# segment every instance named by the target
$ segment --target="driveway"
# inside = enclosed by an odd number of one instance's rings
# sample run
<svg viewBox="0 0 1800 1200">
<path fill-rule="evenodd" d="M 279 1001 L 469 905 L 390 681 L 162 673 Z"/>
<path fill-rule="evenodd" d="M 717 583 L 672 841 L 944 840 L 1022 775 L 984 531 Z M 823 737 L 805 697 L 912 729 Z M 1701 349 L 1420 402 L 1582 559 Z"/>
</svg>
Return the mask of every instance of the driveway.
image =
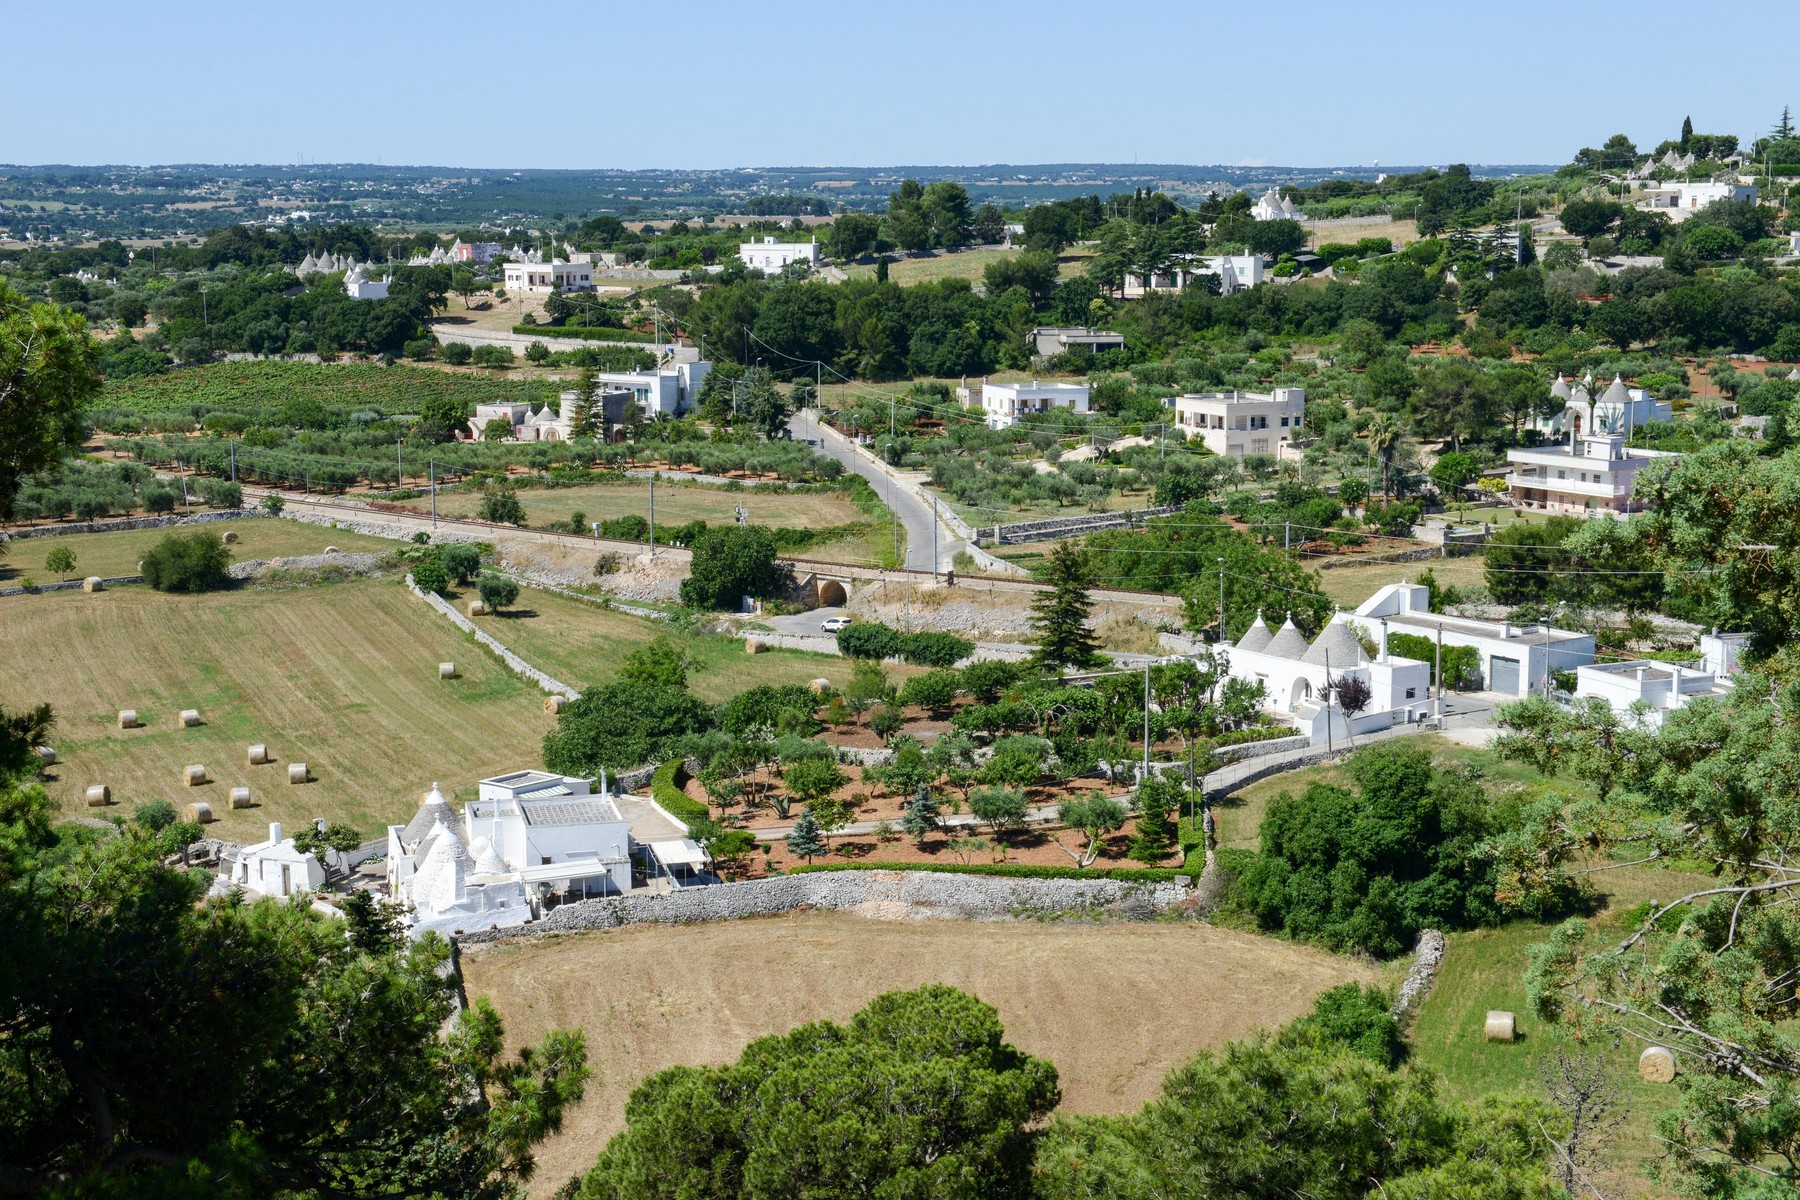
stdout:
<svg viewBox="0 0 1800 1200">
<path fill-rule="evenodd" d="M 762 622 L 780 634 L 826 636 L 821 628 L 822 622 L 829 618 L 847 615 L 847 610 L 840 606 L 810 610 L 806 612 L 787 616 L 763 617 Z"/>
<path fill-rule="evenodd" d="M 947 569 L 964 545 L 946 525 L 936 521 L 931 508 L 914 489 L 895 480 L 882 466 L 856 451 L 845 437 L 818 421 L 813 409 L 799 411 L 788 422 L 793 438 L 810 441 L 823 453 L 837 460 L 868 481 L 875 492 L 897 515 L 907 534 L 903 566 L 911 570 L 936 571 Z M 935 562 L 933 556 L 933 525 L 937 527 Z"/>
</svg>

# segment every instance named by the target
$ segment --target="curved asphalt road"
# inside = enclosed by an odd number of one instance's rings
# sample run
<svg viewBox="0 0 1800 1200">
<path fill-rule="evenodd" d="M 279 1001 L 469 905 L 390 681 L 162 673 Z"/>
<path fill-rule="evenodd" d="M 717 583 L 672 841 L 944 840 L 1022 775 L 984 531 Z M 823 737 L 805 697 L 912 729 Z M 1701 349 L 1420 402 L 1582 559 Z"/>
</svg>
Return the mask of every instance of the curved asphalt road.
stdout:
<svg viewBox="0 0 1800 1200">
<path fill-rule="evenodd" d="M 881 466 L 855 451 L 843 435 L 817 421 L 813 409 L 796 412 L 790 419 L 789 428 L 794 438 L 811 441 L 823 454 L 836 459 L 868 481 L 875 492 L 898 516 L 906 536 L 904 567 L 915 570 L 936 571 L 948 568 L 957 552 L 965 547 L 945 525 L 938 524 L 936 562 L 933 561 L 933 526 L 935 519 L 929 504 L 919 498 L 914 490 L 895 481 Z"/>
</svg>

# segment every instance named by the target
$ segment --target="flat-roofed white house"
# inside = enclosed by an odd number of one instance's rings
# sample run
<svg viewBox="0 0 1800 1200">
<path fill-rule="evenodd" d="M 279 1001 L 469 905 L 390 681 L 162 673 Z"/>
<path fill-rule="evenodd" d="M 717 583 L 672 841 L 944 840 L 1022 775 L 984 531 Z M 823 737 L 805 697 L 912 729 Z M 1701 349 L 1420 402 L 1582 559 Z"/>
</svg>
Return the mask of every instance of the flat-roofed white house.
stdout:
<svg viewBox="0 0 1800 1200">
<path fill-rule="evenodd" d="M 1271 630 L 1260 613 L 1242 637 L 1226 651 L 1227 670 L 1232 677 L 1263 685 L 1265 709 L 1294 720 L 1299 728 L 1316 742 L 1384 729 L 1429 716 L 1431 667 L 1425 662 L 1388 654 L 1384 633 L 1377 636 L 1377 652 L 1372 658 L 1363 647 L 1353 618 L 1338 612 L 1310 643 L 1290 617 L 1277 629 Z M 1328 689 L 1347 678 L 1358 678 L 1369 686 L 1369 705 L 1352 717 L 1328 697 Z"/>
<path fill-rule="evenodd" d="M 660 416 L 676 417 L 693 410 L 698 404 L 698 393 L 711 367 L 710 361 L 701 360 L 696 362 L 673 363 L 645 371 L 602 371 L 596 374 L 597 386 L 622 388 L 631 392 L 645 420 L 653 420 Z"/>
<path fill-rule="evenodd" d="M 767 274 L 778 273 L 793 262 L 802 262 L 810 268 L 816 267 L 822 259 L 816 238 L 806 242 L 782 242 L 772 235 L 740 244 L 739 257 L 746 267 L 762 270 Z"/>
<path fill-rule="evenodd" d="M 1533 422 L 1536 429 L 1560 437 L 1572 432 L 1578 435 L 1620 434 L 1628 438 L 1633 431 L 1650 422 L 1668 422 L 1674 418 L 1671 403 L 1655 400 L 1645 389 L 1626 386 L 1619 376 L 1598 395 L 1590 372 L 1578 383 L 1572 384 L 1559 374 L 1550 387 L 1551 394 L 1564 403 L 1561 410 Z"/>
<path fill-rule="evenodd" d="M 1544 693 L 1546 681 L 1553 673 L 1571 671 L 1594 662 L 1595 642 L 1594 636 L 1545 626 L 1516 625 L 1508 621 L 1487 621 L 1435 613 L 1429 611 L 1429 590 L 1424 586 L 1404 582 L 1385 586 L 1356 609 L 1355 617 L 1366 625 L 1372 623 L 1384 627 L 1388 634 L 1402 633 L 1442 640 L 1444 646 L 1467 646 L 1477 649 L 1481 690 L 1519 698 Z"/>
<path fill-rule="evenodd" d="M 449 250 L 449 256 L 452 261 L 485 264 L 501 252 L 501 246 L 498 242 L 491 243 L 487 242 L 467 243 L 457 239 Z"/>
<path fill-rule="evenodd" d="M 559 259 L 544 261 L 533 261 L 529 258 L 524 261 L 509 261 L 503 265 L 503 285 L 508 292 L 542 293 L 593 290 L 593 264 L 585 262 L 570 262 Z"/>
<path fill-rule="evenodd" d="M 344 284 L 346 293 L 351 299 L 362 300 L 374 300 L 387 298 L 392 276 L 385 276 L 378 280 L 371 278 L 364 264 L 355 264 L 345 273 Z"/>
<path fill-rule="evenodd" d="M 1305 392 L 1303 388 L 1277 388 L 1267 394 L 1243 392 L 1189 394 L 1175 397 L 1169 402 L 1176 410 L 1176 425 L 1191 438 L 1198 436 L 1211 452 L 1222 457 L 1242 458 L 1251 455 L 1282 455 L 1301 434 L 1305 411 Z"/>
<path fill-rule="evenodd" d="M 998 430 L 1010 427 L 1025 415 L 1047 412 L 1054 408 L 1067 408 L 1078 414 L 1088 414 L 1090 394 L 1088 384 L 1032 381 L 1028 383 L 993 383 L 984 379 L 978 389 L 963 385 L 957 392 L 959 402 L 965 406 L 980 405 L 988 428 Z"/>
<path fill-rule="evenodd" d="M 1264 281 L 1265 265 L 1261 255 L 1247 254 L 1243 255 L 1199 255 L 1189 262 L 1151 275 L 1147 278 L 1140 274 L 1126 272 L 1120 294 L 1125 299 L 1139 298 L 1151 291 L 1180 290 L 1204 276 L 1218 277 L 1221 295 L 1228 295 L 1242 288 L 1254 287 Z"/>
<path fill-rule="evenodd" d="M 1085 350 L 1093 353 L 1124 348 L 1125 337 L 1120 333 L 1083 327 L 1036 327 L 1030 333 L 1037 355 L 1047 358 L 1077 350 Z"/>
<path fill-rule="evenodd" d="M 1616 519 L 1644 509 L 1645 504 L 1632 495 L 1638 472 L 1653 463 L 1678 461 L 1679 455 L 1671 452 L 1629 447 L 1622 433 L 1583 437 L 1571 431 L 1567 446 L 1508 449 L 1507 458 L 1512 467 L 1506 478 L 1514 507 L 1568 516 L 1606 515 Z"/>
<path fill-rule="evenodd" d="M 1697 182 L 1670 181 L 1644 190 L 1635 205 L 1641 210 L 1665 212 L 1674 222 L 1680 222 L 1696 211 L 1718 200 L 1748 201 L 1754 203 L 1758 195 L 1756 186 L 1732 180 L 1709 180 Z"/>
</svg>

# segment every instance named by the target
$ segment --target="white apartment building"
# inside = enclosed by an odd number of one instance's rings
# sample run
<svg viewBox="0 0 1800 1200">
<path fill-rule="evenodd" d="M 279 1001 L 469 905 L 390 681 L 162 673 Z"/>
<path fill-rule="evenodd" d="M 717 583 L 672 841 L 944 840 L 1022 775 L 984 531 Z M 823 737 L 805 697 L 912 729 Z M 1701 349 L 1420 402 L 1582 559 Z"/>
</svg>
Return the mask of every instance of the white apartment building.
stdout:
<svg viewBox="0 0 1800 1200">
<path fill-rule="evenodd" d="M 1576 670 L 1593 662 L 1596 648 L 1593 636 L 1544 626 L 1515 625 L 1509 621 L 1487 621 L 1430 612 L 1428 588 L 1403 582 L 1383 587 L 1357 609 L 1355 615 L 1385 645 L 1390 634 L 1403 633 L 1430 638 L 1434 643 L 1441 637 L 1444 646 L 1470 646 L 1478 651 L 1481 690 L 1519 698 L 1543 693 L 1549 674 Z"/>
<path fill-rule="evenodd" d="M 958 402 L 967 407 L 980 403 L 987 428 L 998 430 L 1008 428 L 1027 414 L 1047 412 L 1061 406 L 1082 415 L 1089 413 L 1089 389 L 1086 383 L 1044 383 L 1034 380 L 1029 383 L 991 383 L 984 379 L 978 390 L 965 385 L 957 391 Z"/>
<path fill-rule="evenodd" d="M 1632 497 L 1637 472 L 1654 462 L 1679 459 L 1673 452 L 1628 447 L 1622 434 L 1583 437 L 1571 432 L 1567 446 L 1507 450 L 1507 457 L 1513 468 L 1506 478 L 1515 507 L 1571 516 L 1607 515 L 1618 518 L 1643 509 L 1644 504 Z"/>
<path fill-rule="evenodd" d="M 740 246 L 739 257 L 746 267 L 762 270 L 766 274 L 776 274 L 793 262 L 801 262 L 814 269 L 822 260 L 816 238 L 804 243 L 780 241 L 771 235 L 760 239 L 744 243 Z"/>
<path fill-rule="evenodd" d="M 506 262 L 503 267 L 503 285 L 508 292 L 547 293 L 593 289 L 593 264 L 585 262 L 569 262 L 559 259 L 547 261 L 535 261 Z"/>
<path fill-rule="evenodd" d="M 1169 401 L 1176 410 L 1176 425 L 1191 438 L 1197 435 L 1212 453 L 1224 457 L 1242 458 L 1248 455 L 1282 455 L 1299 435 L 1304 423 L 1305 403 L 1304 388 L 1276 388 L 1269 394 L 1239 392 L 1186 394 Z"/>
</svg>

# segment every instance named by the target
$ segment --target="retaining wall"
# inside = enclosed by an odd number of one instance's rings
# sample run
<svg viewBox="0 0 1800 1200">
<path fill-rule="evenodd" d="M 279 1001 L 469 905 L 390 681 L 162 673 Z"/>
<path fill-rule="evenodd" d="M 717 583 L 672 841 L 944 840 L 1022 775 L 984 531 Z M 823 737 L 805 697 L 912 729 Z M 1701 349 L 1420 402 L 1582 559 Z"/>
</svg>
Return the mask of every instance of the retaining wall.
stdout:
<svg viewBox="0 0 1800 1200">
<path fill-rule="evenodd" d="M 424 591 L 418 587 L 409 572 L 406 578 L 406 585 L 410 590 L 461 628 L 474 636 L 476 640 L 502 660 L 515 673 L 537 684 L 543 691 L 573 700 L 580 696 L 577 690 L 531 665 L 496 639 L 482 630 L 440 596 Z"/>
<path fill-rule="evenodd" d="M 192 514 L 152 516 L 81 522 L 74 522 L 7 531 L 6 536 L 13 539 L 26 540 L 41 537 L 148 529 L 191 524 L 204 524 L 225 520 L 260 517 L 262 512 L 252 509 L 221 509 Z"/>
<path fill-rule="evenodd" d="M 777 876 L 748 882 L 686 888 L 662 895 L 644 894 L 576 902 L 558 907 L 543 920 L 521 927 L 459 934 L 461 942 L 470 943 L 653 923 L 673 924 L 767 915 L 804 909 L 865 910 L 872 915 L 977 919 L 1035 918 L 1068 914 L 1100 914 L 1142 920 L 1187 900 L 1187 889 L 1178 883 L 1150 884 L 1112 880 L 1032 880 L 923 872 L 850 870 Z"/>
<path fill-rule="evenodd" d="M 1055 539 L 1103 530 L 1130 528 L 1141 524 L 1146 518 L 1167 516 L 1183 511 L 1177 507 L 1154 508 L 1063 518 L 1054 518 L 1003 525 L 981 527 L 1000 545 Z"/>
<path fill-rule="evenodd" d="M 0 597 L 13 596 L 31 593 L 73 591 L 79 590 L 83 587 L 86 577 L 37 585 L 31 589 L 16 586 L 12 587 L 0 588 Z M 104 578 L 101 582 L 107 586 L 126 584 L 143 583 L 143 575 L 129 575 L 131 576 Z"/>
</svg>

